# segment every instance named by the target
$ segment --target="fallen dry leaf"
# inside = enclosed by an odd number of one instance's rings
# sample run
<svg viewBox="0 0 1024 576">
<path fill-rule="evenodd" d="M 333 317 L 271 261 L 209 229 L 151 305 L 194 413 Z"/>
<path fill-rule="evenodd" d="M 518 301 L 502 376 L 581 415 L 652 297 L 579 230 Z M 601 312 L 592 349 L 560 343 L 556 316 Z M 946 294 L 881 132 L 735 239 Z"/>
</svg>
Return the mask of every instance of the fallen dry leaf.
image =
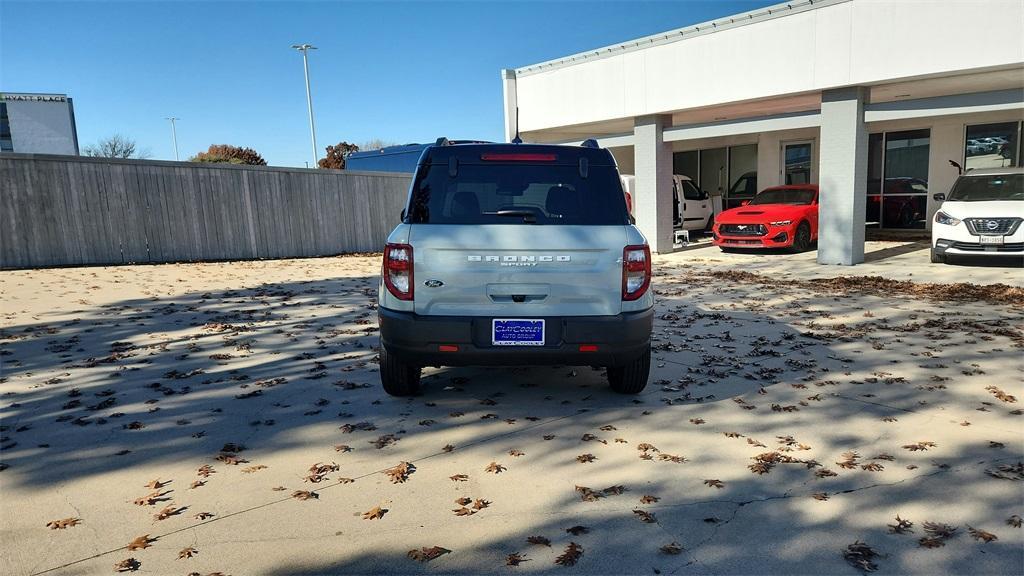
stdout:
<svg viewBox="0 0 1024 576">
<path fill-rule="evenodd" d="M 166 506 L 153 516 L 155 520 L 164 520 L 170 517 L 178 514 L 186 508 L 180 508 L 173 506 Z"/>
<path fill-rule="evenodd" d="M 705 479 L 704 484 L 708 486 L 720 489 L 724 487 L 724 483 L 717 479 Z"/>
<path fill-rule="evenodd" d="M 591 530 L 587 527 L 578 525 L 566 529 L 566 532 L 575 536 L 576 536 L 588 533 Z"/>
<path fill-rule="evenodd" d="M 298 500 L 304 501 L 312 499 L 317 499 L 320 497 L 316 492 L 299 490 L 293 492 L 292 497 Z"/>
<path fill-rule="evenodd" d="M 521 563 L 529 560 L 524 557 L 519 553 L 513 553 L 506 556 L 506 566 L 517 566 Z"/>
<path fill-rule="evenodd" d="M 151 543 L 156 541 L 155 537 L 150 539 L 149 534 L 145 534 L 145 535 L 137 537 L 130 542 L 127 546 L 128 550 L 132 551 L 136 550 L 145 549 L 151 546 Z"/>
<path fill-rule="evenodd" d="M 991 533 L 984 530 L 974 528 L 968 525 L 968 529 L 970 536 L 976 540 L 986 542 L 986 543 L 998 540 L 997 536 Z"/>
<path fill-rule="evenodd" d="M 1011 516 L 1006 520 L 1006 524 L 1017 528 L 1021 528 L 1023 523 L 1021 516 L 1015 514 Z"/>
<path fill-rule="evenodd" d="M 391 479 L 392 483 L 404 483 L 416 469 L 415 465 L 404 461 L 396 466 L 385 471 L 385 474 Z"/>
<path fill-rule="evenodd" d="M 387 509 L 383 509 L 379 506 L 375 506 L 375 507 L 368 511 L 363 513 L 362 518 L 365 520 L 381 519 L 388 511 Z"/>
<path fill-rule="evenodd" d="M 194 518 L 198 520 L 205 520 L 214 517 L 214 514 L 209 512 L 201 512 L 194 515 Z"/>
<path fill-rule="evenodd" d="M 407 554 L 409 558 L 422 562 L 428 562 L 452 551 L 438 546 L 428 547 L 424 547 L 418 550 L 416 549 L 410 550 Z"/>
<path fill-rule="evenodd" d="M 589 463 L 594 461 L 597 459 L 593 454 L 587 453 L 576 456 L 577 462 L 582 463 Z"/>
<path fill-rule="evenodd" d="M 457 474 L 449 477 L 454 482 L 464 482 L 468 480 L 468 475 L 462 474 Z"/>
<path fill-rule="evenodd" d="M 508 469 L 501 465 L 496 462 L 492 461 L 484 470 L 491 473 L 498 474 Z"/>
<path fill-rule="evenodd" d="M 657 497 L 652 495 L 645 495 L 640 498 L 640 502 L 644 504 L 656 503 L 661 499 Z"/>
<path fill-rule="evenodd" d="M 158 477 L 143 486 L 155 490 L 161 488 L 169 482 L 161 482 Z"/>
<path fill-rule="evenodd" d="M 873 560 L 879 556 L 868 544 L 856 540 L 853 544 L 848 545 L 846 550 L 843 555 L 845 560 L 852 566 L 866 572 L 872 572 L 877 570 L 877 566 Z"/>
<path fill-rule="evenodd" d="M 634 509 L 633 512 L 642 522 L 647 523 L 655 523 L 656 521 L 654 514 L 643 510 L 638 509 Z"/>
<path fill-rule="evenodd" d="M 141 565 L 141 563 L 134 558 L 128 558 L 118 562 L 114 564 L 114 569 L 119 572 L 123 572 L 134 571 L 138 570 Z"/>
<path fill-rule="evenodd" d="M 582 547 L 574 542 L 571 542 L 562 554 L 555 559 L 555 563 L 566 567 L 575 565 L 583 554 L 584 550 Z"/>
<path fill-rule="evenodd" d="M 182 559 L 191 558 L 195 555 L 198 554 L 198 550 L 193 547 L 188 547 L 181 550 L 178 555 L 178 559 Z"/>
<path fill-rule="evenodd" d="M 675 542 L 659 547 L 663 553 L 671 555 L 676 555 L 680 554 L 683 550 L 682 546 Z"/>
<path fill-rule="evenodd" d="M 82 522 L 80 518 L 71 517 L 66 519 L 56 520 L 48 522 L 46 526 L 51 529 L 64 529 L 75 526 Z"/>
<path fill-rule="evenodd" d="M 889 532 L 890 533 L 898 534 L 913 533 L 912 527 L 914 522 L 900 518 L 898 514 L 895 518 L 896 524 L 888 524 Z"/>
<path fill-rule="evenodd" d="M 545 537 L 541 536 L 531 536 L 526 539 L 528 543 L 536 545 L 541 545 L 550 547 L 551 543 L 549 539 Z"/>
</svg>

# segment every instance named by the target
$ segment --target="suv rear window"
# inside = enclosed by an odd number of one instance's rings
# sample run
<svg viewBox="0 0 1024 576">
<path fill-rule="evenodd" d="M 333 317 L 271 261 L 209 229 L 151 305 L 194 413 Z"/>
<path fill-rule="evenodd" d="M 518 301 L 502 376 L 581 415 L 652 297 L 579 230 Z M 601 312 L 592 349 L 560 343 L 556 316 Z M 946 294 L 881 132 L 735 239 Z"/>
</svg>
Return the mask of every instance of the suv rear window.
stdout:
<svg viewBox="0 0 1024 576">
<path fill-rule="evenodd" d="M 629 223 L 622 187 L 616 169 L 610 166 L 590 166 L 586 179 L 581 176 L 577 165 L 500 164 L 459 164 L 457 176 L 451 177 L 447 165 L 428 165 L 419 167 L 414 184 L 406 221 L 415 224 L 520 224 L 527 223 L 541 225 L 623 225 Z"/>
</svg>

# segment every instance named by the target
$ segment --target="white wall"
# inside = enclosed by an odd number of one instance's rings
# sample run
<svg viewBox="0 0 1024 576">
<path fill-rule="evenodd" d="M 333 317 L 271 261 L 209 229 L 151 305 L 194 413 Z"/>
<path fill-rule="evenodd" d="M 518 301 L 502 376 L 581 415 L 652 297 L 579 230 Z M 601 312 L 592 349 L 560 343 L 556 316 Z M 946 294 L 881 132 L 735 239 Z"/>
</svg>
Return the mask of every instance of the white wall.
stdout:
<svg viewBox="0 0 1024 576">
<path fill-rule="evenodd" d="M 889 80 L 1024 63 L 1024 42 L 1019 42 L 1024 13 L 1024 2 L 1016 0 L 853 0 L 612 56 L 584 60 L 580 63 L 539 72 L 517 74 L 516 87 L 520 130 L 527 131 L 631 117 L 804 92 L 813 92 L 841 86 L 871 84 Z M 991 48 L 977 50 L 969 48 L 979 40 Z"/>
<path fill-rule="evenodd" d="M 30 153 L 72 155 L 78 155 L 75 140 L 69 102 L 29 101 L 5 100 L 12 134 L 13 151 L 19 153 Z"/>
</svg>

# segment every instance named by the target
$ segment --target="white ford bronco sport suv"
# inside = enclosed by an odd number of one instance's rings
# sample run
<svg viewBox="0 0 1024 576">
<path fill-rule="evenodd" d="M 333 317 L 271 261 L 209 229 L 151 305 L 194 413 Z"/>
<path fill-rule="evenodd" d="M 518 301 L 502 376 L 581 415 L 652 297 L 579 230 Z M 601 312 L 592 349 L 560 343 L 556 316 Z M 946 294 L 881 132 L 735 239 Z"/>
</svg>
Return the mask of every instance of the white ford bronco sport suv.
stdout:
<svg viewBox="0 0 1024 576">
<path fill-rule="evenodd" d="M 423 150 L 401 221 L 386 241 L 379 292 L 380 374 L 385 392 L 399 397 L 418 393 L 423 366 L 510 365 L 577 365 L 606 367 L 610 387 L 619 393 L 638 394 L 646 385 L 650 368 L 653 309 L 650 249 L 629 215 L 613 155 L 589 141 L 582 146 L 515 144 L 466 144 L 433 146 Z"/>
</svg>

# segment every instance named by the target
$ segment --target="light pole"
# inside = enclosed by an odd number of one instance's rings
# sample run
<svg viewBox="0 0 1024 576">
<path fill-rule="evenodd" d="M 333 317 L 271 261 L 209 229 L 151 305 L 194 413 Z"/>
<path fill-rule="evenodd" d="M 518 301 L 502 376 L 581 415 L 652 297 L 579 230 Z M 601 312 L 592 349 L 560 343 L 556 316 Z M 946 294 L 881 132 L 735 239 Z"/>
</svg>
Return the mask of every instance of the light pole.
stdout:
<svg viewBox="0 0 1024 576">
<path fill-rule="evenodd" d="M 165 117 L 165 119 L 169 120 L 171 125 L 172 135 L 172 141 L 174 149 L 175 160 L 179 162 L 179 157 L 176 136 L 176 127 L 175 122 L 181 119 L 176 117 Z"/>
<path fill-rule="evenodd" d="M 300 45 L 292 45 L 293 48 L 302 52 L 303 58 L 306 88 L 308 112 L 311 135 L 313 158 L 313 162 L 314 168 L 317 164 L 318 148 L 317 146 L 314 119 L 312 105 L 309 76 L 308 61 L 308 51 L 318 49 L 310 44 L 302 44 Z"/>
</svg>

